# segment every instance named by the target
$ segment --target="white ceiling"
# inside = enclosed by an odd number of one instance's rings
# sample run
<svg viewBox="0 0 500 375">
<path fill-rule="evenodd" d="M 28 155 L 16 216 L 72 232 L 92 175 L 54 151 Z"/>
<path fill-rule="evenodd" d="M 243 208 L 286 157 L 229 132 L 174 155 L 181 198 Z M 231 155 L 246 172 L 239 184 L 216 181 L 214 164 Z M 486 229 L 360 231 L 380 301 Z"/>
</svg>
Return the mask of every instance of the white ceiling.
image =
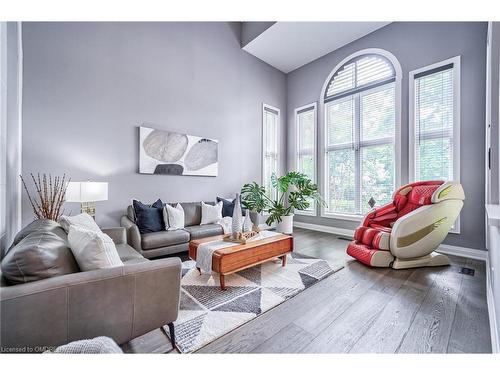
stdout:
<svg viewBox="0 0 500 375">
<path fill-rule="evenodd" d="M 244 50 L 273 66 L 283 72 L 288 73 L 324 55 L 391 23 L 389 22 L 277 22 L 242 48 Z"/>
</svg>

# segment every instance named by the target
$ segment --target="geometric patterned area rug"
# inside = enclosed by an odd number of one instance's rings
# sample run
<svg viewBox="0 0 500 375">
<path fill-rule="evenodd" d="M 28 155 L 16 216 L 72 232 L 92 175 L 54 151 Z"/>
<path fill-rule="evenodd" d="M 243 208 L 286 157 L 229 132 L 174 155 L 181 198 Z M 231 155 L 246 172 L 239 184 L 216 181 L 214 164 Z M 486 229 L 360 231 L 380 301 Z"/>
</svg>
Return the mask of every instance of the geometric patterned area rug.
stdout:
<svg viewBox="0 0 500 375">
<path fill-rule="evenodd" d="M 293 253 L 287 256 L 286 267 L 281 267 L 281 260 L 270 261 L 236 273 L 226 276 L 226 291 L 220 290 L 219 278 L 217 274 L 199 274 L 194 261 L 187 261 L 182 263 L 182 273 L 180 307 L 178 319 L 174 322 L 177 347 L 181 353 L 189 353 L 195 351 L 292 297 L 321 280 L 331 275 L 343 267 L 330 264 L 324 260 Z"/>
</svg>

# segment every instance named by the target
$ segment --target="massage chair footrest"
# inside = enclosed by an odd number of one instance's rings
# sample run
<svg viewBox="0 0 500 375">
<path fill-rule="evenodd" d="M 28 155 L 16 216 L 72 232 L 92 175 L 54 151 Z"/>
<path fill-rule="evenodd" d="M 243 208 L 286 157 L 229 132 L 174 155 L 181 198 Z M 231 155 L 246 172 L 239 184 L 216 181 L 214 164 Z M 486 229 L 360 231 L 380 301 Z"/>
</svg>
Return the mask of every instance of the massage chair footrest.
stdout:
<svg viewBox="0 0 500 375">
<path fill-rule="evenodd" d="M 390 267 L 395 258 L 390 251 L 377 249 L 368 246 L 362 243 L 356 241 L 352 241 L 348 246 L 347 251 L 348 255 L 356 259 L 366 265 L 374 267 Z"/>
</svg>

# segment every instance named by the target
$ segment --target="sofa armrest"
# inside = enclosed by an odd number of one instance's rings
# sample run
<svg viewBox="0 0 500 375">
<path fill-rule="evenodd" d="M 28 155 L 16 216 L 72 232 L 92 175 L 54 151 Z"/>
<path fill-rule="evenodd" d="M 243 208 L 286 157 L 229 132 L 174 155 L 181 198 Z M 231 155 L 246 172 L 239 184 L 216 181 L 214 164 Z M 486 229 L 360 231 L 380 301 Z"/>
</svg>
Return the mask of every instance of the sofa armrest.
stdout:
<svg viewBox="0 0 500 375">
<path fill-rule="evenodd" d="M 125 266 L 76 273 L 13 286 L 2 287 L 0 299 L 1 313 L 1 344 L 3 348 L 19 348 L 52 347 L 76 340 L 104 336 L 112 337 L 118 344 L 122 344 L 136 337 L 176 320 L 179 307 L 181 271 L 181 262 L 178 257 L 123 265 Z"/>
<path fill-rule="evenodd" d="M 138 226 L 133 222 L 126 215 L 121 217 L 121 225 L 126 228 L 127 234 L 127 243 L 131 246 L 141 254 L 143 253 L 142 249 L 141 240 L 141 235 Z"/>
<path fill-rule="evenodd" d="M 102 232 L 108 235 L 112 239 L 115 244 L 126 244 L 127 242 L 127 238 L 126 229 L 123 227 L 115 227 L 113 228 L 104 228 L 103 227 Z"/>
</svg>

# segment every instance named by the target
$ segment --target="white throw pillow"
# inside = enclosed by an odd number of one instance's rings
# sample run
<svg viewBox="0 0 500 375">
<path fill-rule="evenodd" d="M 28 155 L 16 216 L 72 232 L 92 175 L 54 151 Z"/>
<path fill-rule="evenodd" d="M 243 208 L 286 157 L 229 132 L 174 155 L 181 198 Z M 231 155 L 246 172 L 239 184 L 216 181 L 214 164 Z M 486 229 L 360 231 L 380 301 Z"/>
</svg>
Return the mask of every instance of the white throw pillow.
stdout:
<svg viewBox="0 0 500 375">
<path fill-rule="evenodd" d="M 201 202 L 202 204 L 202 212 L 201 225 L 206 224 L 211 224 L 218 223 L 222 218 L 222 212 L 223 202 L 221 201 L 215 205 L 210 205 L 203 202 Z"/>
<path fill-rule="evenodd" d="M 88 230 L 82 227 L 71 225 L 69 230 L 68 241 L 72 252 L 81 270 L 84 271 L 121 266 L 124 266 L 120 258 L 113 240 L 105 233 Z"/>
<path fill-rule="evenodd" d="M 222 226 L 224 234 L 228 234 L 232 233 L 232 217 L 226 216 L 221 219 L 218 224 L 219 224 Z"/>
<path fill-rule="evenodd" d="M 70 226 L 74 225 L 75 226 L 84 228 L 91 231 L 102 232 L 94 220 L 91 216 L 84 212 L 78 215 L 72 216 L 68 216 L 62 215 L 59 220 L 60 224 L 67 233 L 69 233 Z"/>
<path fill-rule="evenodd" d="M 178 202 L 176 206 L 177 207 L 173 207 L 168 204 L 166 204 L 163 210 L 163 216 L 166 227 L 165 229 L 168 231 L 183 229 L 184 227 L 185 214 L 182 206 Z"/>
</svg>

